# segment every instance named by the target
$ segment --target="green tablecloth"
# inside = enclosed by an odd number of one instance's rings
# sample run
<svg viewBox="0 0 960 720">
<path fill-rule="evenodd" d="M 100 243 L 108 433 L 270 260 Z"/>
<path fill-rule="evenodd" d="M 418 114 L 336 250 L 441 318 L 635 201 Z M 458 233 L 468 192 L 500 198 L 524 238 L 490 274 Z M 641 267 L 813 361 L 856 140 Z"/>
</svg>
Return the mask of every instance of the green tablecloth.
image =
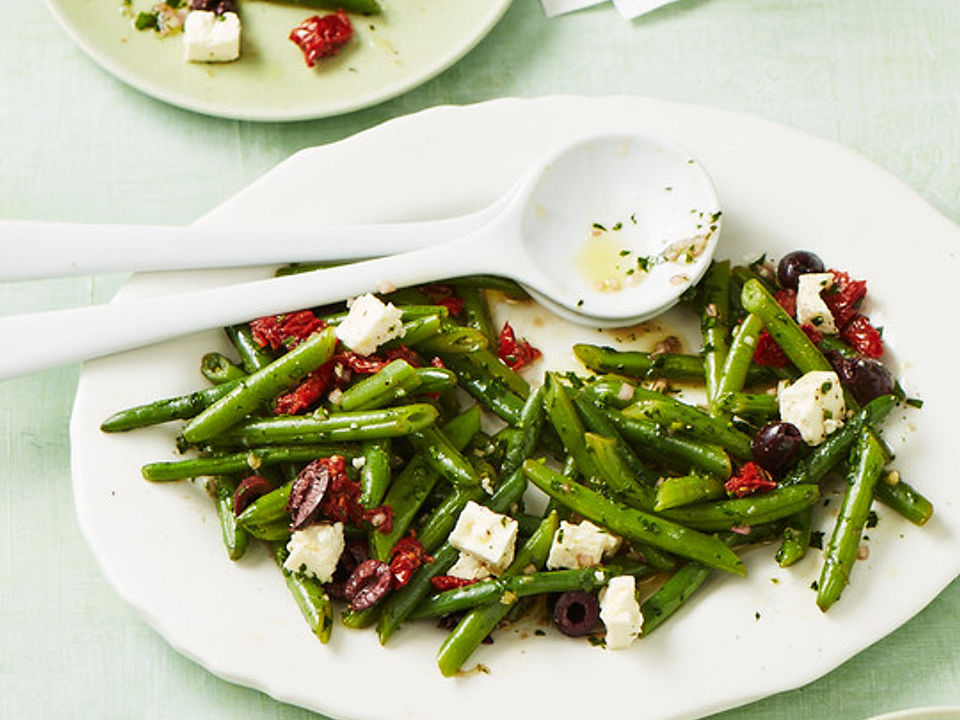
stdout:
<svg viewBox="0 0 960 720">
<path fill-rule="evenodd" d="M 463 61 L 427 85 L 389 103 L 339 118 L 288 125 L 259 125 L 206 118 L 163 105 L 124 86 L 87 60 L 59 29 L 41 3 L 6 1 L 0 59 L 0 217 L 182 223 L 193 220 L 299 148 L 337 140 L 392 117 L 444 103 L 463 104 L 506 95 L 633 93 L 751 112 L 845 144 L 890 169 L 951 218 L 960 221 L 960 122 L 960 4 L 932 0 L 684 0 L 637 21 L 626 23 L 608 5 L 546 21 L 537 0 L 518 0 L 492 34 Z M 67 425 L 78 369 L 72 367 L 0 382 L 0 718 L 306 718 L 312 714 L 216 679 L 172 650 L 116 597 L 101 575 L 75 524 L 70 483 Z M 954 583 L 913 621 L 824 678 L 808 686 L 716 717 L 735 718 L 852 720 L 915 705 L 960 703 L 960 583 Z M 106 301 L 122 277 L 0 285 L 4 313 Z M 2 343 L 29 342 L 29 338 L 4 338 Z"/>
</svg>

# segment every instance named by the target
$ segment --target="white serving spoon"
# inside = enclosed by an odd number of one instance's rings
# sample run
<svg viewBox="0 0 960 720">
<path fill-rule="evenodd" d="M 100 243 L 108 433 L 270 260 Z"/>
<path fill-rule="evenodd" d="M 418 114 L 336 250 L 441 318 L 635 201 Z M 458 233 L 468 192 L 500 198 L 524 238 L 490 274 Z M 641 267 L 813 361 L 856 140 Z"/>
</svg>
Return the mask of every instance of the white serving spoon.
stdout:
<svg viewBox="0 0 960 720">
<path fill-rule="evenodd" d="M 0 336 L 30 340 L 6 345 L 0 356 L 0 378 L 129 349 L 196 331 L 242 322 L 256 317 L 325 304 L 379 289 L 385 282 L 397 288 L 476 273 L 500 275 L 519 281 L 537 300 L 571 321 L 597 326 L 622 326 L 645 320 L 668 309 L 707 270 L 719 236 L 721 212 L 709 177 L 689 154 L 661 140 L 641 135 L 612 134 L 581 138 L 548 155 L 488 209 L 470 216 L 481 221 L 477 227 L 447 242 L 395 255 L 325 270 L 129 302 L 0 318 Z M 383 225 L 352 229 L 365 244 L 379 232 L 395 232 Z"/>
</svg>

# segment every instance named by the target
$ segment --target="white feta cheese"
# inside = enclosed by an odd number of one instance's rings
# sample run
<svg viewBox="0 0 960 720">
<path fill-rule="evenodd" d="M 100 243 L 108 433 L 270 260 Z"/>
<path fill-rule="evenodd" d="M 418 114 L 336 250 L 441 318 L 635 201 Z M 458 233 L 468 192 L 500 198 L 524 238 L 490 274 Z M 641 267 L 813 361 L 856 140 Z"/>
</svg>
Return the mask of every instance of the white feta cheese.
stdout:
<svg viewBox="0 0 960 720">
<path fill-rule="evenodd" d="M 806 443 L 813 446 L 821 444 L 827 436 L 839 428 L 845 421 L 846 411 L 842 386 L 836 373 L 829 371 L 810 371 L 792 384 L 782 381 L 778 387 L 778 403 L 781 420 L 795 425 Z"/>
<path fill-rule="evenodd" d="M 226 12 L 218 16 L 214 12 L 195 10 L 188 13 L 183 30 L 183 40 L 185 60 L 189 62 L 228 62 L 238 59 L 240 55 L 240 45 L 241 25 L 239 17 L 235 12 Z"/>
<path fill-rule="evenodd" d="M 636 585 L 634 576 L 615 576 L 599 594 L 600 610 L 600 617 L 606 629 L 605 644 L 608 649 L 622 649 L 628 647 L 639 634 L 642 628 L 643 620 L 640 606 L 636 599 Z"/>
<path fill-rule="evenodd" d="M 562 521 L 553 538 L 546 564 L 549 569 L 578 569 L 598 565 L 604 555 L 615 552 L 620 544 L 620 539 L 585 519 L 578 524 Z"/>
<path fill-rule="evenodd" d="M 806 273 L 799 276 L 796 303 L 797 322 L 802 325 L 809 324 L 823 334 L 836 334 L 838 330 L 836 326 L 835 318 L 821 296 L 823 291 L 833 286 L 834 282 L 834 277 L 832 273 Z"/>
<path fill-rule="evenodd" d="M 369 355 L 376 351 L 379 346 L 395 338 L 403 337 L 402 312 L 391 303 L 385 305 L 372 294 L 364 294 L 355 299 L 346 318 L 336 329 L 336 336 L 349 348 L 360 355 Z"/>
<path fill-rule="evenodd" d="M 499 514 L 470 500 L 461 512 L 454 528 L 449 537 L 449 542 L 460 551 L 470 555 L 489 566 L 493 572 L 499 573 L 513 560 L 518 526 L 517 521 L 505 515 Z"/>
<path fill-rule="evenodd" d="M 293 533 L 287 547 L 289 554 L 284 563 L 284 568 L 289 571 L 316 578 L 322 584 L 331 580 L 345 546 L 343 524 L 338 522 L 333 524 L 314 524 Z"/>
<path fill-rule="evenodd" d="M 459 558 L 447 572 L 448 575 L 465 580 L 482 580 L 489 577 L 493 574 L 488 566 L 467 553 L 461 552 Z"/>
</svg>

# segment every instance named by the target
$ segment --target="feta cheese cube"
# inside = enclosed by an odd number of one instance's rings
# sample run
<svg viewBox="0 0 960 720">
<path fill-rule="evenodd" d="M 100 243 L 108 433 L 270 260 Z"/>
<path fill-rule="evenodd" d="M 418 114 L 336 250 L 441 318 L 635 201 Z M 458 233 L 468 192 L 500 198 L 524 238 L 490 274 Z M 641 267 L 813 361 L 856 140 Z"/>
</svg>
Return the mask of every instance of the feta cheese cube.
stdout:
<svg viewBox="0 0 960 720">
<path fill-rule="evenodd" d="M 553 538 L 546 564 L 549 569 L 577 569 L 598 565 L 605 554 L 616 552 L 620 544 L 620 539 L 585 519 L 577 525 L 563 520 Z"/>
<path fill-rule="evenodd" d="M 797 321 L 800 325 L 809 324 L 823 334 L 834 334 L 838 332 L 834 316 L 822 298 L 821 293 L 834 285 L 834 277 L 832 273 L 806 273 L 799 276 L 798 280 L 797 301 L 796 305 Z"/>
<path fill-rule="evenodd" d="M 314 524 L 293 533 L 287 547 L 289 554 L 283 565 L 286 570 L 315 578 L 323 584 L 331 580 L 345 546 L 343 524 L 338 522 L 333 524 Z"/>
<path fill-rule="evenodd" d="M 233 12 L 226 12 L 219 16 L 211 11 L 193 10 L 187 16 L 183 30 L 183 40 L 185 60 L 189 62 L 227 62 L 235 60 L 240 57 L 240 40 L 241 26 L 239 16 Z"/>
<path fill-rule="evenodd" d="M 842 386 L 836 373 L 829 371 L 810 371 L 792 384 L 782 381 L 778 387 L 778 401 L 781 420 L 796 425 L 805 443 L 815 446 L 821 444 L 827 436 L 842 426 L 845 420 L 846 412 Z"/>
<path fill-rule="evenodd" d="M 498 573 L 507 567 L 513 559 L 518 528 L 517 521 L 505 515 L 499 514 L 471 500 L 463 509 L 449 538 L 449 542 L 456 548 L 489 566 L 493 572 Z"/>
<path fill-rule="evenodd" d="M 643 620 L 640 606 L 636 598 L 636 585 L 634 576 L 615 576 L 599 594 L 600 610 L 600 617 L 606 629 L 605 644 L 608 649 L 622 649 L 628 647 L 639 634 L 642 628 Z"/>
<path fill-rule="evenodd" d="M 491 576 L 492 574 L 489 567 L 471 555 L 461 552 L 459 558 L 447 572 L 448 575 L 466 580 L 482 580 Z"/>
<path fill-rule="evenodd" d="M 365 294 L 355 299 L 346 318 L 336 329 L 336 336 L 349 348 L 360 355 L 369 355 L 376 351 L 379 346 L 395 338 L 403 337 L 402 312 L 391 303 L 386 305 L 372 294 Z"/>
</svg>

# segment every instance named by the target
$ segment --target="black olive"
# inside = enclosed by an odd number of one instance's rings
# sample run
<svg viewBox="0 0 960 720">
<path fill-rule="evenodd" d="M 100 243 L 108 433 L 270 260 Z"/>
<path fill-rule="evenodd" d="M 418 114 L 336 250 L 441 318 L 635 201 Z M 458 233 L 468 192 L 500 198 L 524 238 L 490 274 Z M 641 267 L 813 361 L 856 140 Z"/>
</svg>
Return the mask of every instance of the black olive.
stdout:
<svg viewBox="0 0 960 720">
<path fill-rule="evenodd" d="M 862 355 L 848 358 L 831 353 L 828 357 L 841 382 L 859 403 L 864 404 L 879 396 L 893 393 L 895 388 L 894 378 L 888 369 L 878 361 Z"/>
<path fill-rule="evenodd" d="M 791 423 L 777 421 L 769 423 L 760 428 L 754 437 L 751 444 L 752 455 L 755 462 L 767 471 L 775 473 L 786 468 L 792 463 L 803 444 L 802 436 L 799 430 Z"/>
<path fill-rule="evenodd" d="M 350 608 L 355 611 L 363 610 L 377 603 L 389 593 L 391 587 L 392 575 L 389 565 L 384 562 L 373 559 L 369 559 L 358 565 L 347 581 L 344 588 L 344 595 L 350 604 Z"/>
<path fill-rule="evenodd" d="M 777 268 L 777 278 L 781 288 L 796 290 L 798 286 L 798 279 L 800 275 L 810 273 L 820 273 L 824 271 L 824 265 L 820 257 L 810 251 L 794 251 L 784 256 L 780 261 Z"/>
<path fill-rule="evenodd" d="M 568 636 L 579 637 L 588 634 L 597 624 L 599 617 L 599 604 L 595 596 L 585 591 L 569 591 L 562 594 L 556 603 L 554 611 L 554 621 L 558 629 Z"/>
</svg>

